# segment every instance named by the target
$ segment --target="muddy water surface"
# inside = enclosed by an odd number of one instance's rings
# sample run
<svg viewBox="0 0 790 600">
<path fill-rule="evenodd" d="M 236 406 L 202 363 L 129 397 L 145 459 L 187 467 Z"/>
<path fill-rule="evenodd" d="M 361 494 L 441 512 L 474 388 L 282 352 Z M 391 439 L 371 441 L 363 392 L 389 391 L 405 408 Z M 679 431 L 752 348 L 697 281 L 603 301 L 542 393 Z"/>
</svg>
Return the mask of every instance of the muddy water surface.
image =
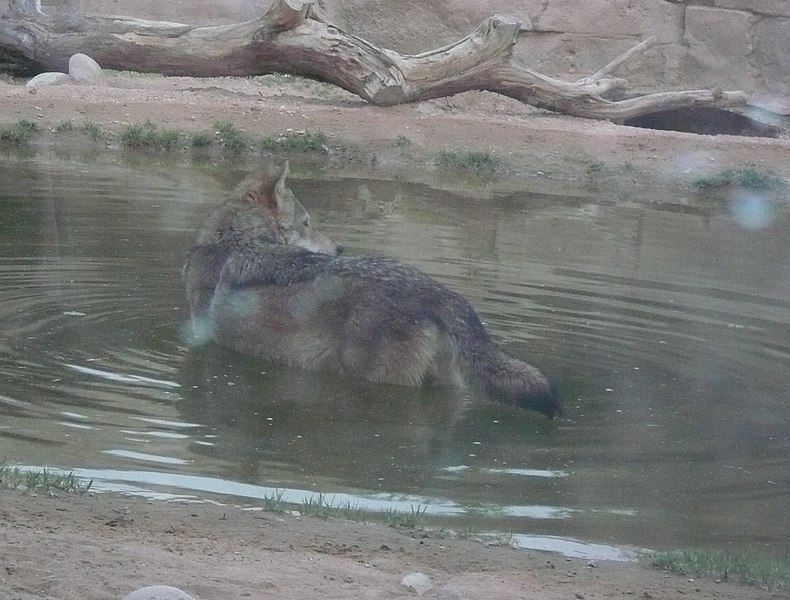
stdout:
<svg viewBox="0 0 790 600">
<path fill-rule="evenodd" d="M 0 157 L 0 459 L 15 465 L 66 469 L 94 480 L 94 487 L 167 498 L 185 496 L 257 504 L 276 493 L 296 503 L 310 498 L 375 510 L 417 510 L 447 516 L 453 529 L 512 533 L 515 542 L 590 556 L 626 556 L 619 547 L 748 546 L 787 549 L 790 530 L 790 401 L 788 394 L 790 359 L 790 209 L 785 198 L 749 195 L 728 200 L 671 196 L 646 203 L 621 191 L 613 202 L 605 189 L 580 197 L 544 197 L 525 190 L 502 197 L 481 190 L 462 197 L 430 186 L 364 180 L 319 181 L 299 176 L 298 164 L 291 184 L 323 231 L 344 244 L 348 252 L 388 254 L 414 264 L 469 298 L 507 350 L 550 371 L 564 392 L 567 416 L 555 422 L 487 402 L 474 395 L 380 386 L 263 363 L 210 345 L 190 349 L 182 336 L 187 314 L 179 273 L 192 233 L 206 212 L 243 174 L 224 168 L 115 164 Z"/>
</svg>

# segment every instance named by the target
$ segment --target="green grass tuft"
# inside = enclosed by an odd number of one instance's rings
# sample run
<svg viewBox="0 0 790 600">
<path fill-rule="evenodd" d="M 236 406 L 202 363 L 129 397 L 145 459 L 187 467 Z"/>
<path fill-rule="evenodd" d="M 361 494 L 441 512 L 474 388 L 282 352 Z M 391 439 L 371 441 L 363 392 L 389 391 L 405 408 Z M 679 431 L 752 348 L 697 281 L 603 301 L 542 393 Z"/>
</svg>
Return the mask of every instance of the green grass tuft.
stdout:
<svg viewBox="0 0 790 600">
<path fill-rule="evenodd" d="M 367 512 L 349 501 L 342 504 L 337 505 L 331 500 L 326 497 L 322 492 L 317 495 L 306 496 L 302 502 L 297 508 L 301 514 L 315 517 L 323 519 L 335 518 L 356 521 L 365 521 L 368 516 Z"/>
<path fill-rule="evenodd" d="M 380 512 L 370 512 L 349 501 L 338 504 L 331 498 L 322 493 L 306 495 L 300 504 L 291 503 L 284 500 L 284 491 L 276 490 L 275 492 L 262 498 L 262 507 L 265 511 L 284 513 L 292 509 L 303 515 L 326 519 L 334 518 L 360 522 L 367 522 L 373 520 L 382 521 L 388 525 L 395 527 L 415 527 L 424 522 L 428 507 L 418 506 L 412 506 L 410 511 L 402 511 L 391 509 Z"/>
<path fill-rule="evenodd" d="M 21 129 L 15 126 L 9 126 L 0 128 L 0 142 L 20 145 L 29 142 L 33 137 L 32 132 Z"/>
<path fill-rule="evenodd" d="M 94 141 L 98 141 L 102 136 L 103 132 L 100 126 L 92 120 L 86 119 L 83 123 L 81 127 L 82 132 Z"/>
<path fill-rule="evenodd" d="M 465 150 L 448 150 L 442 149 L 437 155 L 435 161 L 436 166 L 444 169 L 467 170 L 471 170 L 479 172 L 493 172 L 500 164 L 499 158 L 489 152 Z"/>
<path fill-rule="evenodd" d="M 182 135 L 180 131 L 169 129 L 158 129 L 156 125 L 148 121 L 144 123 L 135 123 L 127 125 L 122 131 L 120 135 L 120 142 L 125 148 L 171 150 L 177 148 L 181 145 Z"/>
<path fill-rule="evenodd" d="M 216 135 L 222 144 L 223 148 L 236 154 L 240 154 L 248 148 L 250 143 L 246 135 L 230 121 L 219 121 L 215 123 Z"/>
<path fill-rule="evenodd" d="M 52 473 L 46 470 L 23 470 L 18 467 L 12 467 L 4 463 L 0 463 L 0 486 L 12 489 L 23 488 L 29 491 L 50 491 L 55 489 L 68 492 L 82 493 L 86 492 L 92 487 L 93 479 L 86 483 L 71 472 L 65 475 Z"/>
<path fill-rule="evenodd" d="M 424 521 L 427 511 L 427 507 L 419 506 L 412 506 L 410 512 L 400 511 L 393 509 L 388 509 L 382 512 L 383 519 L 386 524 L 392 527 L 404 527 L 411 528 L 416 527 Z"/>
<path fill-rule="evenodd" d="M 603 163 L 599 161 L 591 161 L 587 167 L 587 175 L 593 175 L 599 173 L 603 170 Z"/>
<path fill-rule="evenodd" d="M 55 133 L 72 133 L 75 129 L 74 122 L 70 119 L 68 119 L 59 123 L 55 128 Z"/>
<path fill-rule="evenodd" d="M 661 551 L 648 554 L 647 558 L 652 566 L 677 574 L 707 576 L 720 580 L 774 588 L 790 586 L 790 555 L 786 554 L 782 557 L 760 552 L 740 552 L 736 553 L 695 549 L 679 549 L 668 551 Z"/>
<path fill-rule="evenodd" d="M 25 119 L 21 119 L 17 122 L 17 126 L 21 129 L 32 131 L 39 131 L 39 126 L 37 122 Z"/>
<path fill-rule="evenodd" d="M 197 132 L 192 135 L 192 146 L 196 148 L 205 147 L 210 146 L 213 142 L 215 138 L 214 134 L 211 132 Z"/>
<path fill-rule="evenodd" d="M 769 172 L 760 170 L 754 167 L 747 167 L 739 169 L 728 169 L 717 174 L 700 178 L 694 181 L 694 185 L 698 188 L 703 189 L 711 189 L 738 186 L 751 189 L 778 189 L 785 185 L 783 179 Z"/>
<path fill-rule="evenodd" d="M 288 504 L 283 500 L 284 492 L 283 490 L 276 490 L 270 495 L 265 495 L 262 499 L 264 510 L 270 512 L 285 512 Z"/>
<path fill-rule="evenodd" d="M 321 151 L 325 150 L 327 142 L 327 136 L 321 132 L 293 131 L 287 131 L 279 135 L 263 138 L 260 142 L 260 148 L 265 151 L 283 152 L 284 151 L 295 151 L 302 152 Z"/>
<path fill-rule="evenodd" d="M 39 129 L 38 123 L 24 119 L 20 119 L 17 123 L 0 128 L 0 142 L 2 142 L 19 145 L 25 144 L 31 141 L 34 135 Z"/>
<path fill-rule="evenodd" d="M 180 131 L 172 129 L 166 129 L 159 131 L 158 140 L 158 146 L 163 149 L 174 149 L 180 147 L 182 144 L 182 139 L 184 136 Z"/>
</svg>

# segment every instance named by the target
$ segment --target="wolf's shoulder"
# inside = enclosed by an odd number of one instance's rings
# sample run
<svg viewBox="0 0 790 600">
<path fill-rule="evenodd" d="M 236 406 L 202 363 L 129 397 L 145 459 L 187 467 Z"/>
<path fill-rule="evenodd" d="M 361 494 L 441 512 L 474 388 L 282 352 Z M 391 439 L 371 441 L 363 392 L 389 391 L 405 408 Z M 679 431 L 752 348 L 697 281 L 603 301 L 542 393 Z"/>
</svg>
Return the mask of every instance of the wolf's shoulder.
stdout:
<svg viewBox="0 0 790 600">
<path fill-rule="evenodd" d="M 242 244 L 247 241 L 258 238 L 273 242 L 275 241 L 276 226 L 272 219 L 241 200 L 230 200 L 215 208 L 207 217 L 199 228 L 193 245 L 227 244 Z"/>
</svg>

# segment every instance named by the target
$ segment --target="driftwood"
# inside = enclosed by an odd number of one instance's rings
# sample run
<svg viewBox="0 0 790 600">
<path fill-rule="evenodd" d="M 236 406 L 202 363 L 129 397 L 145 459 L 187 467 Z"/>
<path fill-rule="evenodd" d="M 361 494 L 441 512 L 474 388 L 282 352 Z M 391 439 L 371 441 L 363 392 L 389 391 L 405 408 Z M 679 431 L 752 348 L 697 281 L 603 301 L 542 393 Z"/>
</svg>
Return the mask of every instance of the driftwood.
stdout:
<svg viewBox="0 0 790 600">
<path fill-rule="evenodd" d="M 686 107 L 724 107 L 745 105 L 748 97 L 740 92 L 705 90 L 657 93 L 616 101 L 608 98 L 624 94 L 627 81 L 609 76 L 619 65 L 648 48 L 655 40 L 646 40 L 589 77 L 570 82 L 548 77 L 518 64 L 511 55 L 521 25 L 516 18 L 500 15 L 489 17 L 468 36 L 447 46 L 416 55 L 403 55 L 374 45 L 335 26 L 314 10 L 314 3 L 291 0 L 273 0 L 269 8 L 257 19 L 230 25 L 198 26 L 114 16 L 82 16 L 56 17 L 42 14 L 31 5 L 36 0 L 10 0 L 10 14 L 0 21 L 0 70 L 32 73 L 65 70 L 71 55 L 85 52 L 105 68 L 198 77 L 259 75 L 274 72 L 297 74 L 328 82 L 351 92 L 373 104 L 386 106 L 447 96 L 470 90 L 486 90 L 512 97 L 527 104 L 574 116 L 619 121 L 663 110 Z"/>
</svg>

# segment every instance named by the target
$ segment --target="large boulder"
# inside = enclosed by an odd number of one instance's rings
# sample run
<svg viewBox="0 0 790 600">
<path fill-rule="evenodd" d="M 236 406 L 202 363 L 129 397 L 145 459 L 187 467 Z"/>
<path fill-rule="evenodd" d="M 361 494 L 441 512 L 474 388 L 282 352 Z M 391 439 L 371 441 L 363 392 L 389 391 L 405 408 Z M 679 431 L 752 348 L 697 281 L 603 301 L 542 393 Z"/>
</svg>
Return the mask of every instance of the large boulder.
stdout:
<svg viewBox="0 0 790 600">
<path fill-rule="evenodd" d="M 86 85 L 100 85 L 104 83 L 104 76 L 101 68 L 97 62 L 90 57 L 84 54 L 79 53 L 71 56 L 69 63 L 69 75 L 74 83 Z"/>
</svg>

